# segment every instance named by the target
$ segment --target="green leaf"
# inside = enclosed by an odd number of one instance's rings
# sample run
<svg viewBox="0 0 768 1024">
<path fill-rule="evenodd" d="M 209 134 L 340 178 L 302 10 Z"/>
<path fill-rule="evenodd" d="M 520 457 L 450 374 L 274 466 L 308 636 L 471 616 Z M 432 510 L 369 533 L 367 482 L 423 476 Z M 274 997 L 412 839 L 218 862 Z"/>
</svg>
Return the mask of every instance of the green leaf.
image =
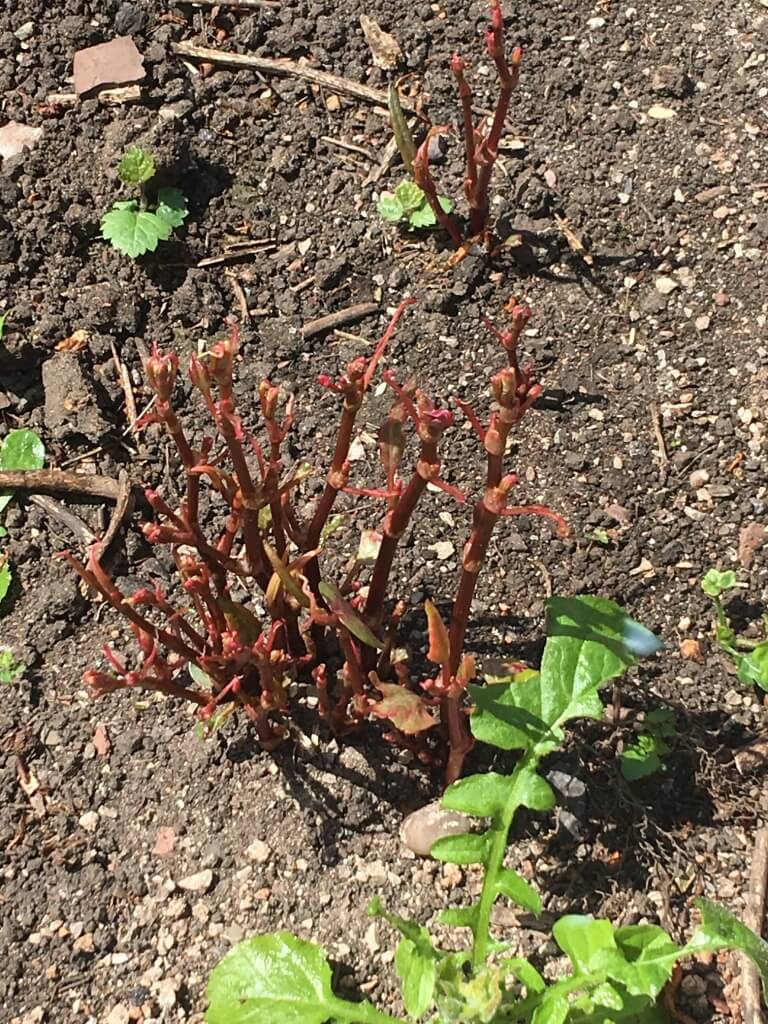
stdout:
<svg viewBox="0 0 768 1024">
<path fill-rule="evenodd" d="M 443 1024 L 486 1024 L 496 1019 L 496 1014 L 502 1002 L 503 990 L 502 971 L 498 968 L 484 965 L 469 974 L 465 971 L 466 955 L 458 954 L 444 959 L 440 965 L 435 996 L 438 1010 L 437 1019 Z"/>
<path fill-rule="evenodd" d="M 381 901 L 380 897 L 376 896 L 368 903 L 367 914 L 372 917 L 380 917 L 386 920 L 393 928 L 401 933 L 406 938 L 410 940 L 423 956 L 432 956 L 439 959 L 443 954 L 434 947 L 430 934 L 424 927 L 413 921 L 406 919 L 386 910 Z"/>
<path fill-rule="evenodd" d="M 261 635 L 262 629 L 260 620 L 245 606 L 225 598 L 218 598 L 218 604 L 224 614 L 228 627 L 238 634 L 239 639 L 249 646 L 256 643 Z"/>
<path fill-rule="evenodd" d="M 156 166 L 153 157 L 139 147 L 133 146 L 127 150 L 120 162 L 118 169 L 119 176 L 124 183 L 132 185 L 139 185 L 151 179 L 156 174 Z"/>
<path fill-rule="evenodd" d="M 736 574 L 733 570 L 721 571 L 711 568 L 704 576 L 701 581 L 701 586 L 704 593 L 713 598 L 717 598 L 725 591 L 734 588 L 737 582 L 737 578 Z"/>
<path fill-rule="evenodd" d="M 444 808 L 469 814 L 479 817 L 491 817 L 502 812 L 510 795 L 511 781 L 509 776 L 493 772 L 488 772 L 462 778 L 448 787 L 444 793 L 441 803 Z"/>
<path fill-rule="evenodd" d="M 43 468 L 45 457 L 45 449 L 42 441 L 34 431 L 27 429 L 19 429 L 10 431 L 0 449 L 0 470 L 36 470 Z M 7 506 L 13 495 L 13 491 L 2 491 L 0 495 L 0 512 Z"/>
<path fill-rule="evenodd" d="M 756 646 L 749 654 L 739 657 L 737 663 L 737 673 L 739 680 L 750 685 L 758 685 L 764 690 L 768 690 L 768 641 L 764 641 Z"/>
<path fill-rule="evenodd" d="M 395 193 L 395 197 L 402 208 L 404 214 L 409 214 L 421 207 L 425 202 L 425 195 L 423 191 L 415 182 L 407 180 L 399 184 L 396 188 Z"/>
<path fill-rule="evenodd" d="M 115 249 L 134 259 L 150 251 L 155 251 L 159 242 L 169 239 L 172 229 L 170 224 L 148 211 L 140 211 L 134 201 L 126 203 L 118 203 L 102 218 L 101 225 L 102 237 L 110 242 Z"/>
<path fill-rule="evenodd" d="M 431 846 L 430 855 L 434 858 L 441 861 L 461 865 L 480 863 L 484 863 L 488 848 L 487 834 L 469 834 L 450 836 L 439 839 Z"/>
<path fill-rule="evenodd" d="M 542 905 L 539 893 L 524 879 L 515 871 L 502 867 L 496 882 L 496 890 L 523 908 L 537 915 L 541 913 Z"/>
<path fill-rule="evenodd" d="M 473 932 L 477 929 L 479 906 L 477 903 L 470 906 L 447 908 L 440 912 L 438 916 L 438 922 L 448 926 L 470 928 Z"/>
<path fill-rule="evenodd" d="M 206 992 L 210 1004 L 205 1016 L 206 1024 L 262 1024 L 270 1020 L 284 1024 L 323 1024 L 333 1018 L 348 1021 L 377 1020 L 370 1002 L 352 1004 L 336 997 L 331 988 L 331 969 L 322 948 L 283 931 L 272 934 L 253 937 L 239 943 L 218 964 L 211 973 Z"/>
<path fill-rule="evenodd" d="M 398 150 L 409 173 L 413 174 L 413 160 L 416 154 L 416 148 L 412 133 L 401 105 L 399 94 L 395 86 L 390 84 L 388 91 L 388 103 L 390 122 L 393 134 Z"/>
<path fill-rule="evenodd" d="M 616 948 L 612 926 L 609 921 L 596 919 L 590 916 L 578 915 L 563 915 L 553 926 L 553 938 L 571 961 L 577 974 L 590 974 L 591 965 L 597 951 Z"/>
<path fill-rule="evenodd" d="M 419 207 L 408 214 L 409 225 L 413 228 L 426 228 L 435 226 L 437 219 L 430 205 L 426 202 Z"/>
<path fill-rule="evenodd" d="M 507 974 L 511 974 L 521 982 L 525 986 L 529 993 L 542 993 L 546 987 L 546 983 L 543 977 L 533 965 L 527 959 L 516 957 L 503 960 L 503 964 Z"/>
<path fill-rule="evenodd" d="M 0 342 L 2 342 L 4 336 L 5 328 L 5 323 L 9 314 L 7 312 L 0 314 Z"/>
<path fill-rule="evenodd" d="M 0 603 L 3 601 L 9 589 L 12 579 L 12 575 L 7 561 L 0 563 Z"/>
<path fill-rule="evenodd" d="M 768 943 L 748 928 L 726 909 L 708 900 L 702 898 L 695 901 L 695 905 L 702 914 L 702 923 L 684 949 L 684 954 L 723 949 L 738 950 L 750 957 L 760 973 L 764 996 L 768 999 Z"/>
<path fill-rule="evenodd" d="M 407 1011 L 413 1018 L 421 1018 L 432 1005 L 437 973 L 437 964 L 434 956 L 426 955 L 411 939 L 403 938 L 397 947 L 395 957 L 396 972 L 402 981 L 402 991 L 403 1001 Z"/>
<path fill-rule="evenodd" d="M 348 517 L 347 513 L 336 513 L 328 518 L 321 531 L 320 538 L 321 546 L 326 541 L 329 536 L 343 527 Z"/>
<path fill-rule="evenodd" d="M 384 643 L 376 637 L 362 619 L 343 596 L 336 585 L 328 582 L 321 582 L 319 586 L 320 593 L 328 603 L 330 608 L 352 635 L 366 645 L 379 649 L 383 649 Z"/>
<path fill-rule="evenodd" d="M 192 680 L 200 686 L 204 687 L 210 690 L 214 689 L 214 682 L 208 674 L 204 670 L 194 663 L 190 662 L 187 666 L 187 670 Z"/>
<path fill-rule="evenodd" d="M 376 206 L 377 212 L 383 219 L 394 222 L 400 221 L 404 215 L 404 211 L 402 206 L 395 196 L 387 192 L 381 194 Z"/>
<path fill-rule="evenodd" d="M 0 683 L 10 685 L 18 681 L 22 676 L 26 666 L 17 661 L 13 653 L 10 649 L 0 649 Z M 0 602 L 2 599 L 2 595 L 0 595 Z"/>
<path fill-rule="evenodd" d="M 598 963 L 602 960 L 609 975 L 624 984 L 630 994 L 655 998 L 669 979 L 676 961 L 684 954 L 680 947 L 675 944 L 661 927 L 649 924 L 620 927 L 613 930 L 618 954 L 600 953 L 597 958 Z"/>
<path fill-rule="evenodd" d="M 653 738 L 647 735 L 641 735 L 636 743 L 627 748 L 622 754 L 620 766 L 623 777 L 628 781 L 636 781 L 651 775 L 663 768 L 663 764 L 655 749 Z"/>
<path fill-rule="evenodd" d="M 453 200 L 446 196 L 438 195 L 438 202 L 441 207 L 446 213 L 450 213 L 454 209 L 454 204 Z"/>
<path fill-rule="evenodd" d="M 180 227 L 187 217 L 189 212 L 186 198 L 179 188 L 164 187 L 158 190 L 158 201 L 154 212 L 157 217 L 169 225 L 171 229 Z"/>
</svg>

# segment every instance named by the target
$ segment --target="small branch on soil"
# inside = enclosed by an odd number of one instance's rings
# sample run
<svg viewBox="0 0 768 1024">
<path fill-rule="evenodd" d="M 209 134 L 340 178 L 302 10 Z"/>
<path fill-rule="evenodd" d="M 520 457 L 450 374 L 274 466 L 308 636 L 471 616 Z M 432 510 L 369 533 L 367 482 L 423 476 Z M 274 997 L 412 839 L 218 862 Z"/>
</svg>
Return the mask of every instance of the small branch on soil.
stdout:
<svg viewBox="0 0 768 1024">
<path fill-rule="evenodd" d="M 355 305 L 319 318 L 305 325 L 301 330 L 302 337 L 306 339 L 348 324 L 354 323 L 380 311 L 379 303 L 368 302 Z"/>
<path fill-rule="evenodd" d="M 223 254 L 203 258 L 195 264 L 196 269 L 203 268 L 237 260 L 249 256 L 271 252 L 276 248 L 276 243 L 266 239 L 248 243 L 241 243 L 231 247 Z"/>
<path fill-rule="evenodd" d="M 758 936 L 762 936 L 765 911 L 766 891 L 768 884 L 768 827 L 763 827 L 758 833 L 755 841 L 748 887 L 745 900 L 744 924 L 755 932 Z M 742 1017 L 744 1024 L 765 1024 L 765 1016 L 762 1010 L 761 983 L 757 969 L 749 957 L 741 955 Z"/>
<path fill-rule="evenodd" d="M 114 343 L 110 342 L 110 345 L 114 363 L 124 394 L 126 406 L 126 413 L 128 420 L 130 429 L 133 430 L 138 415 L 132 386 L 128 369 L 119 357 L 116 349 Z"/>
<path fill-rule="evenodd" d="M 120 483 L 110 478 L 92 474 L 84 474 L 52 469 L 32 470 L 0 471 L 0 489 L 21 490 L 39 493 L 61 493 L 102 498 L 117 502 L 121 494 Z"/>
<path fill-rule="evenodd" d="M 251 316 L 246 296 L 242 285 L 234 272 L 230 271 L 225 271 L 225 275 L 229 281 L 239 307 L 242 321 L 246 323 L 250 322 Z"/>
<path fill-rule="evenodd" d="M 663 433 L 660 412 L 656 403 L 652 402 L 649 406 L 649 411 L 653 433 L 657 444 L 659 458 L 662 469 L 667 468 L 669 461 L 669 457 L 666 444 Z"/>
<path fill-rule="evenodd" d="M 131 511 L 134 497 L 128 474 L 124 469 L 119 472 L 117 499 L 106 531 L 98 546 L 97 558 L 102 559 L 106 553 L 124 521 Z"/>
<path fill-rule="evenodd" d="M 180 0 L 181 6 L 210 7 L 215 7 L 230 8 L 252 10 L 263 9 L 268 10 L 280 8 L 281 4 L 278 0 Z"/>
<path fill-rule="evenodd" d="M 48 516 L 66 527 L 85 547 L 97 541 L 97 537 L 85 523 L 80 518 L 54 499 L 48 496 L 33 493 L 30 497 L 30 501 L 42 508 Z"/>
<path fill-rule="evenodd" d="M 173 52 L 182 57 L 239 69 L 250 69 L 269 75 L 299 78 L 336 93 L 345 94 L 371 104 L 387 107 L 388 100 L 387 93 L 336 75 L 299 64 L 284 58 L 275 59 L 225 52 L 215 49 L 197 46 L 186 42 L 180 42 L 172 45 Z M 404 109 L 412 113 L 412 109 L 403 104 Z"/>
<path fill-rule="evenodd" d="M 371 161 L 375 160 L 375 156 L 370 149 L 346 141 L 342 139 L 338 139 L 327 136 L 320 136 L 319 140 L 331 146 L 337 147 L 360 155 Z"/>
</svg>

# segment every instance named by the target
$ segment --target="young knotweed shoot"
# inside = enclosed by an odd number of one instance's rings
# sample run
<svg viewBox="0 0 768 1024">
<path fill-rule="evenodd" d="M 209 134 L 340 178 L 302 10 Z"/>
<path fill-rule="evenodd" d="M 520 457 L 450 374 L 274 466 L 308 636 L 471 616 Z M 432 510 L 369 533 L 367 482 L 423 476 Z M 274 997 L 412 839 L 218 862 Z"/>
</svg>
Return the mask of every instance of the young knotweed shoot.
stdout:
<svg viewBox="0 0 768 1024">
<path fill-rule="evenodd" d="M 768 692 L 768 615 L 763 615 L 763 629 L 766 639 L 760 640 L 751 640 L 736 633 L 725 610 L 722 599 L 723 594 L 738 587 L 736 574 L 733 570 L 720 571 L 713 568 L 706 573 L 701 582 L 702 589 L 713 601 L 715 612 L 715 637 L 719 646 L 732 660 L 736 668 L 739 680 L 749 685 L 756 685 Z"/>
<path fill-rule="evenodd" d="M 538 771 L 539 762 L 563 743 L 565 725 L 570 719 L 602 716 L 601 688 L 636 662 L 625 638 L 648 633 L 612 602 L 595 597 L 553 598 L 548 607 L 548 637 L 539 671 L 527 670 L 473 689 L 478 708 L 470 721 L 476 738 L 500 749 L 520 753 L 511 776 L 492 771 L 462 779 L 445 790 L 443 807 L 487 822 L 485 831 L 445 837 L 434 843 L 431 856 L 446 863 L 481 866 L 483 880 L 478 901 L 470 906 L 445 909 L 438 919 L 441 924 L 468 930 L 472 944 L 456 951 L 437 947 L 425 927 L 385 910 L 378 899 L 372 902 L 368 913 L 385 919 L 402 936 L 394 958 L 407 1017 L 396 1017 L 379 1010 L 369 1002 L 351 1003 L 334 994 L 332 972 L 323 948 L 285 932 L 253 937 L 238 944 L 214 969 L 208 982 L 206 1024 L 245 1024 L 257 1020 L 320 1024 L 330 1020 L 368 1024 L 403 1024 L 428 1018 L 431 1024 L 593 1024 L 661 1020 L 658 1000 L 677 963 L 683 958 L 727 948 L 745 952 L 757 965 L 765 989 L 768 984 L 768 945 L 725 910 L 703 899 L 696 902 L 703 921 L 685 946 L 676 945 L 663 929 L 653 924 L 619 926 L 589 916 L 565 915 L 554 923 L 552 937 L 570 963 L 565 972 L 559 968 L 551 981 L 525 958 L 515 955 L 491 930 L 493 904 L 502 896 L 537 916 L 543 905 L 536 887 L 504 863 L 511 825 L 521 807 L 541 814 L 552 809 L 556 798 L 551 786 Z"/>
<path fill-rule="evenodd" d="M 138 190 L 138 198 L 115 202 L 111 210 L 104 215 L 101 222 L 102 237 L 110 242 L 115 249 L 132 258 L 136 258 L 148 252 L 154 252 L 160 241 L 168 241 L 175 229 L 182 225 L 188 214 L 187 200 L 179 189 L 165 186 L 158 189 L 154 199 L 150 198 L 148 185 L 156 175 L 156 165 L 152 156 L 141 148 L 133 146 L 124 154 L 117 171 L 122 182 Z"/>
</svg>

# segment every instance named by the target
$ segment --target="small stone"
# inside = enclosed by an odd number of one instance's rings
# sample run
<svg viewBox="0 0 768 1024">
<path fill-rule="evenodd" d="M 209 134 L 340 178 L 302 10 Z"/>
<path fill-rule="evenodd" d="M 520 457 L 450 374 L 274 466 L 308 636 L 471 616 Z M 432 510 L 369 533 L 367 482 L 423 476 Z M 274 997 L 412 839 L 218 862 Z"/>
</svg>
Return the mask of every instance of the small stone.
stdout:
<svg viewBox="0 0 768 1024">
<path fill-rule="evenodd" d="M 445 810 L 440 805 L 440 801 L 434 801 L 408 815 L 400 826 L 400 839 L 413 853 L 425 857 L 429 855 L 432 845 L 440 838 L 455 835 L 466 834 L 472 831 L 473 818 L 463 813 Z"/>
<path fill-rule="evenodd" d="M 688 974 L 683 977 L 680 986 L 681 990 L 688 996 L 700 996 L 705 994 L 706 990 L 706 983 L 703 978 L 696 974 Z"/>
<path fill-rule="evenodd" d="M 656 104 L 649 108 L 648 113 L 649 118 L 660 120 L 670 119 L 676 116 L 676 111 L 670 108 Z"/>
<path fill-rule="evenodd" d="M 268 861 L 272 853 L 271 848 L 263 841 L 258 839 L 253 841 L 245 851 L 248 859 L 256 863 L 262 864 Z"/>
<path fill-rule="evenodd" d="M 39 127 L 35 128 L 15 121 L 9 121 L 0 130 L 0 157 L 4 160 L 10 159 L 22 153 L 25 148 L 32 149 L 40 139 L 43 130 Z"/>
<path fill-rule="evenodd" d="M 178 885 L 183 890 L 196 893 L 209 891 L 213 882 L 213 873 L 211 869 L 206 869 L 179 880 Z"/>
<path fill-rule="evenodd" d="M 455 552 L 455 548 L 452 542 L 448 541 L 443 541 L 431 545 L 431 550 L 433 550 L 440 561 L 448 560 Z"/>
<path fill-rule="evenodd" d="M 696 491 L 703 487 L 710 479 L 710 473 L 705 469 L 697 469 L 690 474 L 689 483 L 691 489 Z"/>
<path fill-rule="evenodd" d="M 588 19 L 587 24 L 590 30 L 597 30 L 603 28 L 606 24 L 606 19 L 600 16 L 596 16 Z"/>
<path fill-rule="evenodd" d="M 131 1019 L 129 1009 L 125 1004 L 119 1003 L 109 1013 L 105 1020 L 105 1024 L 130 1024 Z"/>
<path fill-rule="evenodd" d="M 704 331 L 710 328 L 711 323 L 711 319 L 708 314 L 704 314 L 697 317 L 694 322 L 696 329 L 700 331 Z"/>
<path fill-rule="evenodd" d="M 87 932 L 74 941 L 73 946 L 74 953 L 89 954 L 94 952 L 94 946 L 93 935 L 91 932 Z"/>
<path fill-rule="evenodd" d="M 679 286 L 676 280 L 668 276 L 663 276 L 656 279 L 655 286 L 658 292 L 663 295 L 668 295 L 675 291 Z"/>
<path fill-rule="evenodd" d="M 100 820 L 99 814 L 95 811 L 90 811 L 85 813 L 79 818 L 78 823 L 86 832 L 95 832 L 98 827 Z"/>
<path fill-rule="evenodd" d="M 23 42 L 31 38 L 34 33 L 35 27 L 34 22 L 28 21 L 23 24 L 17 29 L 13 33 L 17 40 Z"/>
<path fill-rule="evenodd" d="M 159 983 L 157 993 L 157 1003 L 161 1010 L 168 1011 L 172 1009 L 176 1003 L 177 993 L 177 987 L 175 982 L 170 979 L 165 979 Z"/>
<path fill-rule="evenodd" d="M 133 84 L 142 81 L 145 76 L 143 58 L 130 36 L 119 36 L 109 42 L 90 47 L 77 51 L 74 56 L 74 89 L 79 97 L 94 95 L 102 89 L 117 86 Z"/>
</svg>

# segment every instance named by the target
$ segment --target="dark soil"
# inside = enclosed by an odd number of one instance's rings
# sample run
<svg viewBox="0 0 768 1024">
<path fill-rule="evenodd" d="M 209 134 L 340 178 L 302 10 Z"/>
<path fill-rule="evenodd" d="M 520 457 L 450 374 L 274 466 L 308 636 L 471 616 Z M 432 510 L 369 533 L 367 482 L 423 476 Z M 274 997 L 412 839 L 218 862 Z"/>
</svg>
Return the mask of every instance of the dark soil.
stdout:
<svg viewBox="0 0 768 1024">
<path fill-rule="evenodd" d="M 518 0 L 508 17 L 509 36 L 526 48 L 521 86 L 513 99 L 491 206 L 502 233 L 522 232 L 527 244 L 490 262 L 474 254 L 449 272 L 441 236 L 402 234 L 376 217 L 375 196 L 401 179 L 398 167 L 366 185 L 389 137 L 384 112 L 289 77 L 269 81 L 249 71 L 197 74 L 171 51 L 177 40 L 299 61 L 384 89 L 388 77 L 372 65 L 353 4 L 284 0 L 280 10 L 212 13 L 186 4 L 27 0 L 0 13 L 2 118 L 44 127 L 38 146 L 0 166 L 0 304 L 8 314 L 0 361 L 0 436 L 21 425 L 40 431 L 52 466 L 119 474 L 174 495 L 176 466 L 161 435 L 130 436 L 111 345 L 129 368 L 139 410 L 151 397 L 141 377 L 141 350 L 153 340 L 184 355 L 220 336 L 231 316 L 243 324 L 239 390 L 245 419 L 257 419 L 256 387 L 265 375 L 297 394 L 296 452 L 322 467 L 333 446 L 336 404 L 313 381 L 367 350 L 404 294 L 416 295 L 387 358 L 401 380 L 414 375 L 436 400 L 463 398 L 486 410 L 488 378 L 502 363 L 481 317 L 501 323 L 509 295 L 524 296 L 536 313 L 524 345 L 548 390 L 514 439 L 519 502 L 545 502 L 569 519 L 574 537 L 563 542 L 541 519 L 511 519 L 496 534 L 467 644 L 483 658 L 535 657 L 548 593 L 595 592 L 615 599 L 665 640 L 665 652 L 633 673 L 622 694 L 627 720 L 589 724 L 548 767 L 584 784 L 556 825 L 546 816 L 521 826 L 510 852 L 542 889 L 548 914 L 582 908 L 623 921 L 658 919 L 678 938 L 688 930 L 690 897 L 704 892 L 741 911 L 753 837 L 768 813 L 762 770 L 740 774 L 733 753 L 766 729 L 763 702 L 734 678 L 710 641 L 710 610 L 697 582 L 709 566 L 735 567 L 744 588 L 736 612 L 743 624 L 758 618 L 768 593 L 766 551 L 744 558 L 741 529 L 766 520 L 765 416 L 768 375 L 766 80 L 768 17 L 765 2 L 656 5 Z M 5 689 L 0 725 L 4 767 L 0 817 L 2 1000 L 15 1023 L 202 1019 L 204 981 L 220 954 L 245 934 L 283 927 L 322 941 L 338 966 L 339 983 L 395 1006 L 390 932 L 364 915 L 368 898 L 379 892 L 392 908 L 428 923 L 447 900 L 466 900 L 479 882 L 474 874 L 413 859 L 397 838 L 402 815 L 439 793 L 439 779 L 371 736 L 343 748 L 311 733 L 264 754 L 243 719 L 205 743 L 195 737 L 190 709 L 137 692 L 90 703 L 80 681 L 84 669 L 100 664 L 102 644 L 126 642 L 124 623 L 86 596 L 56 553 L 77 544 L 64 526 L 26 499 L 8 507 L 6 548 L 16 580 L 2 607 L 2 640 L 27 667 L 21 680 Z M 495 79 L 481 48 L 486 4 L 394 5 L 375 0 L 365 10 L 396 35 L 434 123 L 458 123 L 447 60 L 454 49 L 470 57 L 478 111 L 493 106 Z M 188 224 L 153 257 L 133 263 L 99 240 L 99 218 L 121 194 L 115 168 L 130 143 L 146 146 L 191 202 Z M 422 599 L 451 600 L 471 511 L 431 493 L 396 563 L 400 594 L 410 602 L 409 642 L 423 646 Z M 51 107 L 47 96 L 68 91 L 75 50 L 132 33 L 149 72 L 139 105 Z M 617 745 L 630 740 L 638 711 L 673 708 L 679 733 L 664 774 L 630 788 L 618 775 Z M 168 573 L 141 539 L 139 510 L 116 549 L 113 572 L 126 587 Z M 460 423 L 443 452 L 445 478 L 476 496 L 482 466 L 474 439 Z M 303 341 L 299 327 L 320 316 L 371 299 L 382 313 L 348 329 L 359 341 L 328 333 Z M 375 395 L 360 421 L 358 480 L 376 460 L 375 435 L 386 401 Z M 444 194 L 461 195 L 461 148 L 454 136 L 437 177 Z M 273 241 L 267 253 L 198 269 L 235 241 Z M 701 965 L 687 1009 L 703 1019 L 719 986 Z M 545 955 L 547 932 L 522 930 L 506 910 L 499 928 Z M 109 509 L 69 503 L 96 533 Z M 76 330 L 89 332 L 80 355 L 55 351 Z M 561 218 L 584 244 L 586 254 L 572 251 Z M 682 657 L 685 639 L 700 642 L 699 661 Z M 377 509 L 362 506 L 359 525 L 375 525 Z M 243 323 L 238 284 L 252 313 Z"/>
</svg>

